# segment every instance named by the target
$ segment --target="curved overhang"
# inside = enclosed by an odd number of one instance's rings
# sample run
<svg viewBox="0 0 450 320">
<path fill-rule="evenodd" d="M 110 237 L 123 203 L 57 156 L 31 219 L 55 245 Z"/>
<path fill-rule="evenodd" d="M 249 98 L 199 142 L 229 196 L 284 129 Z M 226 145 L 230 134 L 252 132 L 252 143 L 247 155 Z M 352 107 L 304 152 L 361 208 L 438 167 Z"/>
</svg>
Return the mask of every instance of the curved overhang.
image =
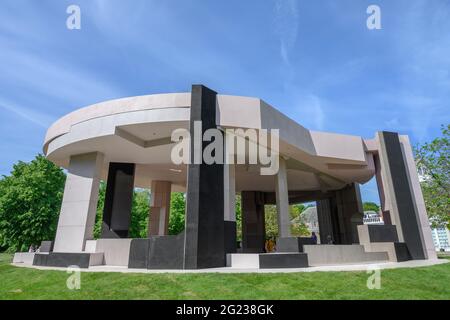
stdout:
<svg viewBox="0 0 450 320">
<path fill-rule="evenodd" d="M 131 97 L 103 102 L 77 110 L 59 119 L 48 129 L 43 146 L 44 152 L 49 159 L 61 167 L 67 168 L 71 155 L 93 152 L 102 152 L 105 156 L 104 179 L 108 162 L 131 162 L 137 164 L 136 181 L 137 186 L 148 186 L 151 179 L 168 179 L 181 187 L 185 185 L 185 167 L 172 165 L 170 155 L 173 144 L 170 140 L 172 131 L 179 128 L 189 128 L 191 93 L 173 93 Z M 222 95 L 217 95 L 217 125 L 223 128 L 279 129 L 280 145 L 280 154 L 287 159 L 289 184 L 292 190 L 303 188 L 308 190 L 323 189 L 336 189 L 352 182 L 364 183 L 373 177 L 375 171 L 372 156 L 367 150 L 362 137 L 322 132 L 310 131 L 286 116 L 262 100 L 257 98 Z M 273 177 L 267 176 L 255 177 L 253 170 L 247 166 L 237 168 L 240 173 L 237 178 L 237 189 L 250 190 L 256 186 L 265 185 L 269 191 L 273 184 Z"/>
</svg>

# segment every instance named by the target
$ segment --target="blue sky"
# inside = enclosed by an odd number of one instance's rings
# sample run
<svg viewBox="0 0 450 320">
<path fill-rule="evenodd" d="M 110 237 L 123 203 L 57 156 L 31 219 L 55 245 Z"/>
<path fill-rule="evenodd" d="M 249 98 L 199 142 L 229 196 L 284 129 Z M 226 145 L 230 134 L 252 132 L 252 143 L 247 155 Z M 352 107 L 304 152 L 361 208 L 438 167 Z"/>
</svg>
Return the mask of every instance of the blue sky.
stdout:
<svg viewBox="0 0 450 320">
<path fill-rule="evenodd" d="M 0 137 L 0 174 L 8 174 L 16 160 L 30 161 L 41 149 L 46 128 L 59 117 L 80 107 L 104 100 L 128 96 L 166 92 L 189 91 L 192 83 L 202 83 L 221 93 L 260 97 L 309 129 L 353 134 L 371 138 L 377 130 L 391 130 L 410 135 L 413 143 L 425 142 L 438 135 L 440 125 L 450 121 L 450 0 L 371 0 L 319 0 L 214 1 L 136 0 L 131 1 L 111 0 L 1 0 L 0 8 Z M 67 30 L 66 25 L 66 9 L 71 3 L 81 7 L 82 30 Z M 366 26 L 367 8 L 371 3 L 381 7 L 382 30 L 368 30 Z M 364 200 L 378 201 L 375 184 L 371 182 L 362 187 Z"/>
</svg>

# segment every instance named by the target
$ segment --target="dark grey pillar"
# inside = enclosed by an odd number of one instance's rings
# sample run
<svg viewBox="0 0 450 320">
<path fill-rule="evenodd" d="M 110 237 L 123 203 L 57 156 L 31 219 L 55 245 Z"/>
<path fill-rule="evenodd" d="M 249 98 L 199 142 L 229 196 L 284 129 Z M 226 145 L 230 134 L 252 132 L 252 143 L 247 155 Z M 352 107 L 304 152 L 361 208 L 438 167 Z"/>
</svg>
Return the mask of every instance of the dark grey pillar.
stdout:
<svg viewBox="0 0 450 320">
<path fill-rule="evenodd" d="M 245 253 L 257 253 L 264 252 L 265 246 L 265 222 L 263 194 L 261 192 L 245 191 L 241 193 L 242 223 L 242 251 Z"/>
<path fill-rule="evenodd" d="M 335 191 L 338 214 L 337 213 L 340 234 L 341 244 L 346 244 L 359 243 L 357 229 L 357 225 L 363 224 L 363 211 L 360 192 L 359 185 L 353 183 L 340 190 Z"/>
<path fill-rule="evenodd" d="M 340 231 L 338 212 L 337 203 L 336 197 L 333 197 L 325 199 L 319 200 L 316 202 L 317 206 L 318 219 L 319 227 L 320 238 L 321 244 L 328 244 L 328 236 L 331 236 L 332 240 L 334 244 L 342 244 L 342 239 Z"/>
<path fill-rule="evenodd" d="M 186 226 L 184 260 L 184 269 L 190 269 L 220 267 L 225 266 L 224 223 L 224 171 L 223 164 L 200 164 L 194 164 L 194 146 L 195 142 L 194 131 L 194 121 L 202 121 L 202 135 L 207 129 L 216 128 L 216 97 L 217 93 L 201 85 L 192 85 L 190 118 L 191 150 L 191 162 L 188 166 L 186 212 Z M 202 152 L 209 142 L 202 142 Z"/>
<path fill-rule="evenodd" d="M 397 133 L 383 131 L 379 133 L 380 139 L 380 146 L 381 150 L 386 156 L 386 160 L 380 165 L 386 166 L 391 177 L 393 193 L 394 200 L 398 209 L 396 223 L 400 222 L 400 227 L 403 234 L 403 239 L 406 244 L 411 255 L 412 259 L 426 259 L 426 255 L 421 236 L 420 226 L 418 214 L 415 205 L 413 192 L 409 183 L 407 167 L 403 155 L 399 137 Z"/>
<path fill-rule="evenodd" d="M 110 163 L 109 168 L 103 215 L 102 233 L 101 238 L 124 238 L 128 237 L 129 228 L 131 220 L 131 214 L 133 194 L 134 182 L 135 164 L 123 163 Z"/>
</svg>

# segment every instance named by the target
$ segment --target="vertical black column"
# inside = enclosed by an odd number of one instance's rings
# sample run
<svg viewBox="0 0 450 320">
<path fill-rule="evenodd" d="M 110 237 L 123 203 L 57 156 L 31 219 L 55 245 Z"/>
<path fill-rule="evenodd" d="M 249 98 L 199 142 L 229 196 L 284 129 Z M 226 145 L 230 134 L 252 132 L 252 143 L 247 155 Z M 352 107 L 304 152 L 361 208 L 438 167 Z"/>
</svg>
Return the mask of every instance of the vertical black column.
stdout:
<svg viewBox="0 0 450 320">
<path fill-rule="evenodd" d="M 265 246 L 265 217 L 263 196 L 261 192 L 245 191 L 241 193 L 242 223 L 242 249 L 244 253 L 257 253 L 264 252 Z"/>
<path fill-rule="evenodd" d="M 404 240 L 413 259 L 427 259 L 422 241 L 419 219 L 415 205 L 413 192 L 409 183 L 407 166 L 406 166 L 398 133 L 388 132 L 380 132 L 380 141 L 381 147 L 386 154 L 387 163 L 381 163 L 389 167 L 394 195 L 392 195 L 397 206 L 399 219 Z"/>
<path fill-rule="evenodd" d="M 194 121 L 202 121 L 202 135 L 207 129 L 216 128 L 216 97 L 217 93 L 201 85 L 193 85 L 192 90 L 190 115 L 191 153 L 191 162 L 188 166 L 186 212 L 186 223 L 184 261 L 184 269 L 190 269 L 220 267 L 225 266 L 224 237 L 224 171 L 223 164 L 216 164 L 208 165 L 203 163 L 194 165 L 194 145 L 196 137 L 194 135 Z M 202 152 L 209 142 L 202 142 Z"/>
<path fill-rule="evenodd" d="M 336 200 L 336 196 L 329 198 L 316 201 L 317 211 L 318 217 L 320 238 L 321 244 L 327 244 L 329 239 L 328 238 L 329 235 L 334 244 L 341 244 L 341 239 L 339 229 L 339 224 Z"/>
<path fill-rule="evenodd" d="M 134 184 L 135 164 L 123 163 L 110 163 L 109 168 L 103 215 L 102 233 L 101 238 L 124 238 L 128 237 L 129 228 L 131 220 L 131 214 Z"/>
</svg>

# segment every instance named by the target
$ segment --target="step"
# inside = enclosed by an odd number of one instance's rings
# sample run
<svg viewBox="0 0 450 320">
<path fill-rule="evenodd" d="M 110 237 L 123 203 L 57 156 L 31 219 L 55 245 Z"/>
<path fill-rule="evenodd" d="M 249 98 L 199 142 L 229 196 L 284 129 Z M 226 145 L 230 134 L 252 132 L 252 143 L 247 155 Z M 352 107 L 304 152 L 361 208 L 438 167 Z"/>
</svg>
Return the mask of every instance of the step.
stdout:
<svg viewBox="0 0 450 320">
<path fill-rule="evenodd" d="M 355 245 L 304 245 L 304 252 L 308 254 L 309 266 L 333 265 L 346 264 L 352 264 L 372 262 L 386 262 L 390 260 L 387 252 L 366 252 L 363 245 Z"/>
<path fill-rule="evenodd" d="M 308 267 L 308 256 L 304 253 L 235 253 L 231 254 L 227 254 L 227 266 L 229 267 L 241 269 L 258 269 L 281 268 L 303 268 Z"/>
</svg>

